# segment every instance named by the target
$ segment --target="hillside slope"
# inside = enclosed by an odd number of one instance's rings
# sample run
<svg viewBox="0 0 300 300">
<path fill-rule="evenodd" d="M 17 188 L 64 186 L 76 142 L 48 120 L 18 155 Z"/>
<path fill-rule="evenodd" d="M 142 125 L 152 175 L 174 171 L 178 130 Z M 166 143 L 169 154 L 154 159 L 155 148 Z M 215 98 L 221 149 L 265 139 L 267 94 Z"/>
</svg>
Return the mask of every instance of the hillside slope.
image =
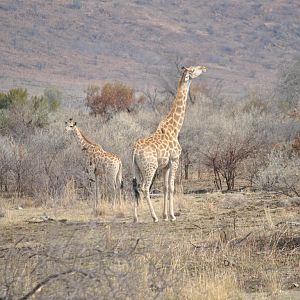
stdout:
<svg viewBox="0 0 300 300">
<path fill-rule="evenodd" d="M 121 80 L 141 89 L 147 87 L 162 87 L 164 80 L 170 76 L 175 68 L 175 61 L 181 64 L 206 64 L 209 71 L 202 80 L 209 85 L 216 80 L 221 80 L 226 93 L 240 93 L 250 86 L 272 84 L 276 77 L 276 73 L 280 63 L 290 60 L 300 52 L 300 2 L 296 0 L 285 1 L 281 0 L 242 1 L 234 0 L 227 1 L 215 0 L 172 0 L 168 1 L 158 0 L 114 1 L 30 0 L 26 1 L 12 0 L 2 0 L 0 4 L 0 23 L 1 27 L 0 44 L 0 79 L 1 89 L 6 89 L 16 85 L 22 85 L 33 88 L 43 87 L 49 84 L 56 84 L 67 89 L 82 90 L 90 83 L 102 83 L 108 80 Z"/>
</svg>

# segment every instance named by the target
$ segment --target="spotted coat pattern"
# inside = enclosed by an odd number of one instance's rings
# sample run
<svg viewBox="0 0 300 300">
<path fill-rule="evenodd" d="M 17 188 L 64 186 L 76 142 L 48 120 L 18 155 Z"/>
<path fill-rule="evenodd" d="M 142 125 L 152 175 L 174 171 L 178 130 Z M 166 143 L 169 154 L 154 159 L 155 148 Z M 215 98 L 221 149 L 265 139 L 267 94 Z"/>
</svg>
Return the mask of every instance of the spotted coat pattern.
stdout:
<svg viewBox="0 0 300 300">
<path fill-rule="evenodd" d="M 143 197 L 146 198 L 150 212 L 154 222 L 158 221 L 157 217 L 150 199 L 150 188 L 154 176 L 157 170 L 163 170 L 164 178 L 164 200 L 163 219 L 167 221 L 169 216 L 172 221 L 175 220 L 173 199 L 175 175 L 178 168 L 180 153 L 181 155 L 181 147 L 178 140 L 178 135 L 183 124 L 186 108 L 186 103 L 190 85 L 192 79 L 198 77 L 201 73 L 206 71 L 206 68 L 202 66 L 194 66 L 196 67 L 183 68 L 183 73 L 179 81 L 176 96 L 171 109 L 167 116 L 160 122 L 156 131 L 148 137 L 140 139 L 135 143 L 133 151 L 133 175 L 134 189 L 140 188 L 135 194 L 138 195 L 142 194 Z M 137 208 L 138 200 L 137 198 L 134 207 L 134 221 L 137 222 Z M 135 184 L 139 178 L 140 184 Z"/>
<path fill-rule="evenodd" d="M 113 153 L 108 152 L 103 149 L 99 144 L 92 143 L 83 133 L 77 126 L 76 122 L 71 119 L 66 123 L 65 131 L 73 131 L 77 137 L 83 151 L 87 155 L 89 172 L 90 174 L 94 174 L 95 178 L 95 207 L 96 209 L 99 197 L 99 182 L 98 182 L 101 175 L 107 179 L 108 179 L 107 183 L 114 193 L 113 198 L 113 206 L 115 205 L 115 201 L 117 196 L 120 204 L 121 196 L 122 174 L 122 163 L 119 157 Z"/>
</svg>

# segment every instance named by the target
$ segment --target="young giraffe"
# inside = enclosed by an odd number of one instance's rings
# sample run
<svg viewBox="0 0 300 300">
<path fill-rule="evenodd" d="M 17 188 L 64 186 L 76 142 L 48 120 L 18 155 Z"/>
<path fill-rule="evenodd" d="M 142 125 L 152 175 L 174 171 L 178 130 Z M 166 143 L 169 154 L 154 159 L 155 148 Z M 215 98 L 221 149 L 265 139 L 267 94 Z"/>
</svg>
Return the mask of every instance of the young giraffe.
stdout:
<svg viewBox="0 0 300 300">
<path fill-rule="evenodd" d="M 178 167 L 181 151 L 181 147 L 178 140 L 178 135 L 183 124 L 186 107 L 186 103 L 191 80 L 199 76 L 202 72 L 206 72 L 206 67 L 200 66 L 192 66 L 187 68 L 183 67 L 183 73 L 179 82 L 176 96 L 169 114 L 160 123 L 156 131 L 148 138 L 139 139 L 136 143 L 133 150 L 133 189 L 136 200 L 134 206 L 134 222 L 138 221 L 137 212 L 138 201 L 141 192 L 146 199 L 154 222 L 158 221 L 157 217 L 150 199 L 150 188 L 154 176 L 157 170 L 163 170 L 164 180 L 164 198 L 163 219 L 168 221 L 168 208 L 169 210 L 169 215 L 172 221 L 176 220 L 174 213 L 173 196 L 175 175 Z M 137 172 L 141 180 L 141 184 L 139 187 L 136 176 Z"/>
<path fill-rule="evenodd" d="M 95 179 L 95 210 L 97 207 L 99 197 L 98 190 L 98 181 L 100 175 L 106 175 L 112 188 L 114 193 L 113 198 L 113 206 L 115 206 L 116 193 L 118 193 L 118 198 L 119 204 L 121 200 L 122 178 L 122 163 L 119 157 L 115 154 L 104 151 L 100 145 L 90 142 L 83 134 L 81 130 L 77 127 L 76 122 L 69 118 L 69 122 L 65 122 L 66 126 L 65 130 L 66 132 L 70 131 L 74 132 L 77 136 L 82 147 L 82 150 L 86 152 L 89 162 L 89 169 L 94 173 Z"/>
</svg>

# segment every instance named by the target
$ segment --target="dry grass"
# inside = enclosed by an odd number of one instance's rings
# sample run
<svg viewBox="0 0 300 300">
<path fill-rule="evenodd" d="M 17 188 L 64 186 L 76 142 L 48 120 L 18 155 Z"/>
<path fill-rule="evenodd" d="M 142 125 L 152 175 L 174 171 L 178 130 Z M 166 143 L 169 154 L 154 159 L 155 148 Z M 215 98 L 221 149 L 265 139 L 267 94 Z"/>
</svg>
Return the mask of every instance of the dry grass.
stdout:
<svg viewBox="0 0 300 300">
<path fill-rule="evenodd" d="M 300 292 L 295 285 L 300 281 L 299 272 L 300 247 L 299 228 L 286 225 L 285 221 L 296 220 L 300 217 L 294 207 L 283 208 L 275 204 L 282 201 L 281 197 L 267 194 L 232 194 L 210 193 L 195 197 L 191 196 L 176 196 L 176 206 L 179 214 L 177 222 L 166 222 L 152 223 L 146 203 L 142 202 L 139 207 L 140 223 L 132 224 L 132 207 L 130 203 L 123 203 L 114 209 L 107 203 L 101 207 L 105 213 L 95 217 L 93 213 L 92 202 L 74 201 L 70 207 L 44 208 L 28 208 L 17 210 L 7 205 L 5 209 L 6 217 L 0 219 L 1 232 L 0 241 L 0 295 L 8 294 L 17 298 L 33 290 L 37 283 L 48 281 L 33 293 L 39 298 L 83 298 L 96 299 L 100 298 L 137 299 L 264 299 L 290 295 L 290 299 L 298 299 Z M 45 213 L 54 220 L 34 223 L 28 221 Z M 156 210 L 159 216 L 162 210 L 162 199 L 152 199 Z M 235 202 L 234 208 L 229 203 L 231 198 Z M 67 222 L 59 222 L 64 218 Z"/>
</svg>

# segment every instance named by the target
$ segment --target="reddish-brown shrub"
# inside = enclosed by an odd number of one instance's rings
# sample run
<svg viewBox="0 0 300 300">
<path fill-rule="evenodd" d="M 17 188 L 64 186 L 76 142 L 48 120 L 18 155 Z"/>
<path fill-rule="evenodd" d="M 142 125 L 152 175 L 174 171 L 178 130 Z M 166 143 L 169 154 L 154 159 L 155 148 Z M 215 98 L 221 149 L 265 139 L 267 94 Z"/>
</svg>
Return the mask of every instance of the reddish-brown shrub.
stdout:
<svg viewBox="0 0 300 300">
<path fill-rule="evenodd" d="M 130 111 L 134 105 L 140 101 L 136 99 L 134 89 L 130 87 L 123 83 L 117 82 L 112 83 L 106 83 L 100 93 L 100 88 L 96 86 L 89 86 L 86 92 L 86 104 L 91 110 L 92 114 L 105 114 L 111 112 Z"/>
</svg>

